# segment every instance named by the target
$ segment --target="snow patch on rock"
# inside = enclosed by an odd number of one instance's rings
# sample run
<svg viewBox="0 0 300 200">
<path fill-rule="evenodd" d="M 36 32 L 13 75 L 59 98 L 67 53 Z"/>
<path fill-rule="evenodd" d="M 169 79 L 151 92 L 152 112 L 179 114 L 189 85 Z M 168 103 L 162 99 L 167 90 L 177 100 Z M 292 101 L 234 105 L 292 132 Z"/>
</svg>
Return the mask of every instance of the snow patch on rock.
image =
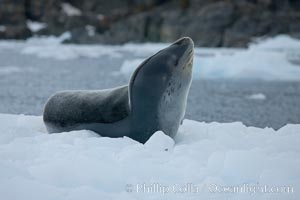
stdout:
<svg viewBox="0 0 300 200">
<path fill-rule="evenodd" d="M 82 14 L 81 10 L 68 3 L 62 3 L 61 5 L 64 13 L 65 13 L 69 16 L 81 16 Z"/>
</svg>

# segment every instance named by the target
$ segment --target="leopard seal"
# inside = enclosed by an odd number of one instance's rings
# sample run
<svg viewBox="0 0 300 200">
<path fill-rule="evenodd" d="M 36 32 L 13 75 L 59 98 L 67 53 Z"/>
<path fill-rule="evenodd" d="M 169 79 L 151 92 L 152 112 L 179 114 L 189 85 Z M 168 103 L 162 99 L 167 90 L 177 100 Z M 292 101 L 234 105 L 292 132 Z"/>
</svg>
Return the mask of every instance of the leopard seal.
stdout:
<svg viewBox="0 0 300 200">
<path fill-rule="evenodd" d="M 187 36 L 178 40 L 166 48 L 160 51 L 148 58 L 139 65 L 133 73 L 128 85 L 110 89 L 102 90 L 86 90 L 65 91 L 59 92 L 50 97 L 44 108 L 43 120 L 49 133 L 54 133 L 85 129 L 93 131 L 102 136 L 109 137 L 120 137 L 127 136 L 144 144 L 156 131 L 160 130 L 171 137 L 175 136 L 184 117 L 186 108 L 188 94 L 192 79 L 192 75 L 194 46 L 192 39 Z"/>
</svg>

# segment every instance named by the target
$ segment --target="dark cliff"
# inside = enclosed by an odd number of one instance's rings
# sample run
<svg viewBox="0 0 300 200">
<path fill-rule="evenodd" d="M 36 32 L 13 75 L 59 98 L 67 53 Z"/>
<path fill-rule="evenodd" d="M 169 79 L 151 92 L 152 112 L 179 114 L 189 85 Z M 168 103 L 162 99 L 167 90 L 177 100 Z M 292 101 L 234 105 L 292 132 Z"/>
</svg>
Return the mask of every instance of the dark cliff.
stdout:
<svg viewBox="0 0 300 200">
<path fill-rule="evenodd" d="M 0 39 L 23 39 L 34 35 L 59 35 L 69 30 L 72 36 L 68 42 L 77 43 L 94 43 L 117 44 L 128 42 L 164 42 L 173 41 L 182 36 L 191 36 L 198 46 L 218 47 L 223 46 L 244 47 L 253 37 L 271 36 L 279 34 L 288 34 L 296 37 L 300 37 L 300 0 L 294 0 L 174 0 L 88 0 L 84 1 L 76 0 L 0 0 Z M 28 20 L 45 23 L 46 27 L 36 32 L 27 28 Z"/>
</svg>

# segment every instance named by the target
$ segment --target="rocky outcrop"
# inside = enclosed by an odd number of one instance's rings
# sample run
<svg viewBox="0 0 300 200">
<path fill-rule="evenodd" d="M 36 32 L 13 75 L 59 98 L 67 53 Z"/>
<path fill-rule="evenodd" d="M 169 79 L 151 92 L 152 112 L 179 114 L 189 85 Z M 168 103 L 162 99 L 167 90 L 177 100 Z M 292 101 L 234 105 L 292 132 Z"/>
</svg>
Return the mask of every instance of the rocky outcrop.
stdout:
<svg viewBox="0 0 300 200">
<path fill-rule="evenodd" d="M 16 1 L 10 0 L 3 0 L 1 1 L 0 2 L 0 38 L 15 39 L 22 39 L 30 36 L 31 34 L 30 30 L 27 28 L 26 23 L 25 6 L 24 8 L 25 0 Z"/>
<path fill-rule="evenodd" d="M 193 38 L 196 44 L 200 46 L 222 46 L 222 39 L 225 29 L 233 23 L 234 18 L 235 14 L 233 5 L 227 2 L 223 2 L 215 2 L 203 7 L 200 6 L 196 9 L 176 11 L 165 15 L 165 19 L 162 28 L 162 40 L 173 40 L 181 36 L 187 35 Z"/>
<path fill-rule="evenodd" d="M 84 1 L 74 0 L 4 0 L 0 2 L 0 38 L 26 38 L 33 34 L 52 35 L 59 35 L 69 30 L 71 34 L 71 39 L 65 42 L 80 43 L 95 43 L 118 44 L 124 43 L 129 41 L 136 42 L 143 42 L 147 41 L 156 42 L 166 42 L 173 41 L 182 36 L 188 36 L 192 37 L 198 46 L 218 47 L 223 46 L 245 47 L 253 37 L 271 36 L 283 33 L 298 37 L 300 36 L 300 5 L 299 0 L 189 0 L 107 0 L 88 0 Z M 36 33 L 31 33 L 26 26 L 26 20 L 38 21 L 46 24 L 46 27 Z"/>
</svg>

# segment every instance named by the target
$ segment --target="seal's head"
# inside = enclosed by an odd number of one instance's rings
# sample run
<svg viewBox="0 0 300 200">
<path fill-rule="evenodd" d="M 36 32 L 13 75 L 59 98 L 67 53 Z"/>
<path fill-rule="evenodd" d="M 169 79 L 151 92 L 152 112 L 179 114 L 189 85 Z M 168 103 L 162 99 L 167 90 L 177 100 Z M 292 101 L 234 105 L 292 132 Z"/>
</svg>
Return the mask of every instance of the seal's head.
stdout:
<svg viewBox="0 0 300 200">
<path fill-rule="evenodd" d="M 164 126 L 170 126 L 170 128 L 164 128 L 164 132 L 169 135 L 173 135 L 177 131 L 179 124 L 183 117 L 185 111 L 186 101 L 192 77 L 193 53 L 194 45 L 192 39 L 188 37 L 185 37 L 178 40 L 166 48 L 160 51 L 147 59 L 136 69 L 131 78 L 129 86 L 130 100 L 130 104 L 133 117 L 139 118 L 143 118 L 145 123 L 156 123 L 160 124 L 159 127 Z M 170 123 L 166 123 L 166 121 L 170 121 Z M 141 127 L 146 126 L 142 124 Z M 173 125 L 175 122 L 176 126 Z M 149 130 L 150 132 L 154 130 Z"/>
<path fill-rule="evenodd" d="M 183 76 L 183 72 L 185 76 L 181 78 L 189 78 L 191 75 L 193 60 L 193 51 L 194 45 L 192 39 L 188 37 L 185 37 L 178 40 L 168 47 L 158 52 L 144 61 L 137 69 L 134 73 L 131 79 L 130 83 L 138 86 L 139 79 L 142 81 L 150 81 L 150 79 L 161 82 L 162 81 L 164 82 L 173 75 L 178 75 Z"/>
<path fill-rule="evenodd" d="M 188 37 L 185 37 L 178 40 L 168 47 L 160 51 L 147 59 L 136 69 L 131 78 L 130 83 L 130 99 L 132 104 L 134 104 L 135 98 L 139 98 L 136 100 L 140 102 L 141 92 L 144 93 L 143 97 L 148 97 L 161 96 L 157 91 L 161 87 L 163 93 L 166 87 L 161 86 L 167 86 L 174 78 L 181 83 L 181 87 L 185 86 L 189 87 L 191 80 L 192 75 L 193 55 L 193 51 L 194 45 L 192 39 Z M 135 93 L 139 93 L 136 97 Z M 153 90 L 153 86 L 155 89 Z"/>
</svg>

